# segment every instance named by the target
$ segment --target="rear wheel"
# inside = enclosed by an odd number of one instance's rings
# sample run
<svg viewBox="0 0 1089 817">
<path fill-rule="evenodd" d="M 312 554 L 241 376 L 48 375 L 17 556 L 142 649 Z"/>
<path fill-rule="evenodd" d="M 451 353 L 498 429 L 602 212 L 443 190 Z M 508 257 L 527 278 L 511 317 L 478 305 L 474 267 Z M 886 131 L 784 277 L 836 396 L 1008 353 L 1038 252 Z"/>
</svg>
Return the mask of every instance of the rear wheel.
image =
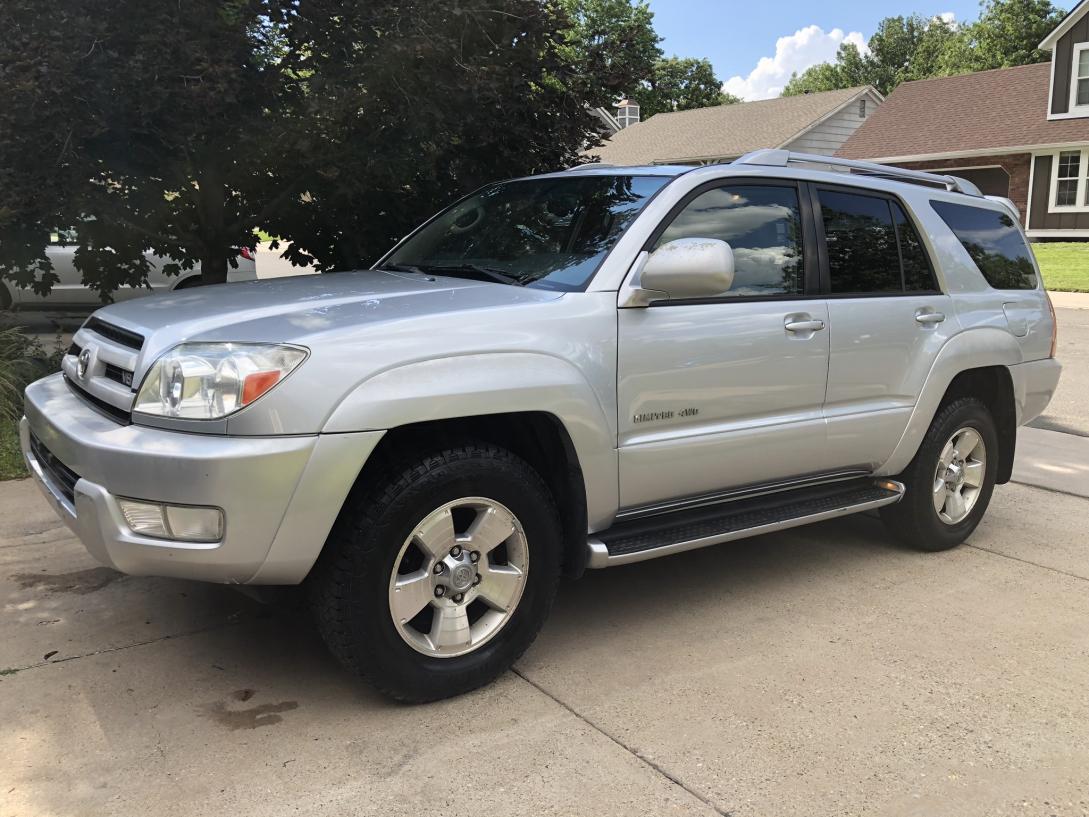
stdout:
<svg viewBox="0 0 1089 817">
<path fill-rule="evenodd" d="M 977 398 L 962 398 L 944 407 L 935 418 L 914 460 L 899 478 L 908 489 L 900 503 L 882 509 L 882 516 L 891 533 L 911 546 L 928 551 L 946 550 L 960 544 L 973 532 L 985 513 L 996 481 L 998 462 L 998 436 L 993 418 L 986 406 Z"/>
<path fill-rule="evenodd" d="M 408 459 L 349 498 L 309 582 L 321 633 L 333 653 L 343 664 L 395 699 L 418 702 L 453 696 L 485 684 L 510 667 L 534 639 L 551 606 L 560 572 L 560 524 L 554 502 L 545 484 L 529 465 L 506 449 L 485 444 L 471 443 Z"/>
</svg>

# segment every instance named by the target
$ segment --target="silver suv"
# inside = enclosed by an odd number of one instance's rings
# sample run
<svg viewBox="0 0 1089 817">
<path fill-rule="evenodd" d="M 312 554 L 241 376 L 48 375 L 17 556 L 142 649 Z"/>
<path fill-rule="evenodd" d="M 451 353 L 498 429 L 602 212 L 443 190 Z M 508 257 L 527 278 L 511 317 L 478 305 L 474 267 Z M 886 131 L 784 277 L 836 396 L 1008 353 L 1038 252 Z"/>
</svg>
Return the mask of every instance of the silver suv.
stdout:
<svg viewBox="0 0 1089 817">
<path fill-rule="evenodd" d="M 1055 320 L 1012 204 L 983 197 L 967 182 L 950 177 L 767 150 L 726 165 L 700 167 L 588 167 L 486 186 L 431 219 L 367 271 L 226 285 L 102 307 L 78 331 L 61 372 L 29 386 L 21 436 L 27 463 L 53 505 L 97 559 L 124 572 L 256 585 L 306 585 L 323 637 L 342 663 L 397 699 L 423 701 L 463 692 L 495 678 L 529 646 L 550 608 L 559 578 L 878 508 L 895 536 L 924 551 L 944 550 L 964 541 L 982 519 L 995 485 L 1010 480 L 1017 427 L 1040 414 L 1056 389 Z"/>
</svg>

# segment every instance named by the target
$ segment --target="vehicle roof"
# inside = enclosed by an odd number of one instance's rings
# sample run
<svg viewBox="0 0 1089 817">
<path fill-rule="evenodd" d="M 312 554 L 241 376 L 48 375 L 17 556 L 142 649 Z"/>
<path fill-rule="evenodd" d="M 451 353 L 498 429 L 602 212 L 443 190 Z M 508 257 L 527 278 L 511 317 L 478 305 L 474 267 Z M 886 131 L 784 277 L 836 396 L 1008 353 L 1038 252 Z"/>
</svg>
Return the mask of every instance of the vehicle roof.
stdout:
<svg viewBox="0 0 1089 817">
<path fill-rule="evenodd" d="M 636 166 L 616 165 L 595 162 L 576 166 L 560 171 L 523 178 L 531 178 L 574 176 L 612 176 L 619 175 L 675 177 L 694 170 L 699 166 L 691 165 L 640 165 Z"/>
</svg>

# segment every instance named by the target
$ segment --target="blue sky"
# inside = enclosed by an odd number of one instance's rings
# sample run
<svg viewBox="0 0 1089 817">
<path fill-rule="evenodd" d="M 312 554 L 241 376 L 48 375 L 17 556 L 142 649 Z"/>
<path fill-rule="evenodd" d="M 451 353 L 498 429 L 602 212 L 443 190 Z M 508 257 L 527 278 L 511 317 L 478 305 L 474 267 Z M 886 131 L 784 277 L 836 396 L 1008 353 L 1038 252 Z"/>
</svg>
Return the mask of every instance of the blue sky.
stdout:
<svg viewBox="0 0 1089 817">
<path fill-rule="evenodd" d="M 765 0 L 744 3 L 737 0 L 649 0 L 658 33 L 665 38 L 662 46 L 667 54 L 709 58 L 730 91 L 749 99 L 776 96 L 792 70 L 799 70 L 832 57 L 843 39 L 865 43 L 883 17 L 916 12 L 926 15 L 952 14 L 960 22 L 975 19 L 979 12 L 978 0 L 914 0 L 903 5 L 886 2 L 864 2 L 860 0 Z M 1056 6 L 1067 10 L 1074 5 L 1075 0 L 1053 0 Z"/>
</svg>

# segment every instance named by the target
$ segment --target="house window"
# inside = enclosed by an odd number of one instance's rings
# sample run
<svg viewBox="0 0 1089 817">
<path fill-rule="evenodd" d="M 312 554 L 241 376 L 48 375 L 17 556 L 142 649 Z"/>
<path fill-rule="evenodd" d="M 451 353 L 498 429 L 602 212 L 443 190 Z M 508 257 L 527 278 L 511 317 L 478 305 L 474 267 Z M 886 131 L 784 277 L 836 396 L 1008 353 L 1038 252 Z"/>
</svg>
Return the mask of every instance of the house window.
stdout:
<svg viewBox="0 0 1089 817">
<path fill-rule="evenodd" d="M 1078 108 L 1089 108 L 1089 43 L 1081 43 L 1074 46 L 1073 57 L 1070 108 L 1072 112 Z"/>
<path fill-rule="evenodd" d="M 867 114 L 867 99 L 860 99 L 858 107 L 858 114 L 859 118 L 865 118 Z"/>
<path fill-rule="evenodd" d="M 1050 201 L 1052 211 L 1089 211 L 1089 149 L 1077 149 L 1061 151 L 1053 155 L 1053 164 Z"/>
<path fill-rule="evenodd" d="M 625 128 L 631 125 L 638 124 L 640 120 L 640 106 L 634 102 L 629 100 L 623 100 L 618 104 L 617 111 L 617 119 L 621 128 Z"/>
</svg>

